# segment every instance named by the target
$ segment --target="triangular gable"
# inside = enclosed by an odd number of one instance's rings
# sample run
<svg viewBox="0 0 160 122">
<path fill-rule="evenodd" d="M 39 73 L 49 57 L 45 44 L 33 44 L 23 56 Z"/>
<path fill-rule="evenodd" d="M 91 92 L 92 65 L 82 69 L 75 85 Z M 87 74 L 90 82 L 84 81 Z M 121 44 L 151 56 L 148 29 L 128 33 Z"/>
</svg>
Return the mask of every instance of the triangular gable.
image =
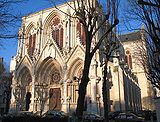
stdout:
<svg viewBox="0 0 160 122">
<path fill-rule="evenodd" d="M 84 60 L 85 53 L 84 48 L 79 45 L 77 45 L 70 56 L 67 61 L 68 64 L 71 64 L 72 61 L 78 58 L 79 58 L 83 60 Z"/>
<path fill-rule="evenodd" d="M 52 39 L 48 40 L 48 41 L 45 45 L 42 51 L 41 52 L 39 57 L 37 61 L 37 65 L 40 63 L 42 63 L 40 62 L 48 57 L 57 58 L 58 56 L 58 59 L 62 59 L 58 61 L 61 62 L 63 61 L 63 57 L 62 53 L 55 42 L 53 41 L 55 40 L 50 40 Z M 43 55 L 45 51 L 50 51 L 52 49 L 54 49 L 56 54 L 51 54 L 54 52 L 51 53 L 49 52 L 48 53 L 44 55 L 46 56 Z M 52 56 L 54 55 L 55 57 Z M 51 49 L 48 49 L 49 48 Z"/>
<path fill-rule="evenodd" d="M 31 72 L 32 64 L 32 63 L 30 59 L 27 55 L 25 55 L 20 62 L 16 68 L 17 72 L 17 74 L 19 74 L 22 68 L 23 69 L 25 67 L 27 67 Z"/>
</svg>

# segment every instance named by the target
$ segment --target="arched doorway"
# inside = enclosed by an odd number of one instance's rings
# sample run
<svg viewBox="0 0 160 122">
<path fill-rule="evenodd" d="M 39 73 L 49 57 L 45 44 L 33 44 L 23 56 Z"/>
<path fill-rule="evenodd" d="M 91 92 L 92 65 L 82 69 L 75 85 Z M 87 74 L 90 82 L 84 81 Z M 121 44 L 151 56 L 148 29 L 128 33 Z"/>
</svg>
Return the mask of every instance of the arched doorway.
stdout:
<svg viewBox="0 0 160 122">
<path fill-rule="evenodd" d="M 18 97 L 19 103 L 21 103 L 20 108 L 21 111 L 28 111 L 30 106 L 30 101 L 29 103 L 31 96 L 31 88 L 32 90 L 31 85 L 30 83 L 32 82 L 32 78 L 29 70 L 27 67 L 23 67 L 21 71 L 19 73 L 18 79 L 17 77 L 19 83 L 20 95 Z"/>
<path fill-rule="evenodd" d="M 60 88 L 51 88 L 49 92 L 49 109 L 52 110 L 61 110 L 61 92 Z"/>
<path fill-rule="evenodd" d="M 26 94 L 26 105 L 25 110 L 28 111 L 30 106 L 31 100 L 30 101 L 31 95 L 30 91 L 29 93 L 28 91 Z"/>
<path fill-rule="evenodd" d="M 42 98 L 44 102 L 43 106 L 41 106 L 43 112 L 44 109 L 42 108 L 46 108 L 50 110 L 59 110 L 57 111 L 61 110 L 61 105 L 62 107 L 61 102 L 61 87 L 60 82 L 62 78 L 62 69 L 59 63 L 54 59 L 50 57 L 47 58 L 43 61 L 39 67 L 38 72 L 37 71 L 38 76 L 39 76 L 37 80 L 39 84 L 43 84 L 42 83 L 47 85 L 48 93 L 47 91 L 48 97 L 42 96 L 44 98 Z"/>
</svg>

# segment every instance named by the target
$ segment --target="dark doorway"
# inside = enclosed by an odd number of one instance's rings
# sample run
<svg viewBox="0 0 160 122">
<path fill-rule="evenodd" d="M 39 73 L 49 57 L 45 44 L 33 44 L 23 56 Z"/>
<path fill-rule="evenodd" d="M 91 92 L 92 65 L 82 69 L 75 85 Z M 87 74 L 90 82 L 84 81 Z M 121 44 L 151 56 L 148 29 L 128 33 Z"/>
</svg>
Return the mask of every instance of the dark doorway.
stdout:
<svg viewBox="0 0 160 122">
<path fill-rule="evenodd" d="M 27 92 L 26 97 L 26 106 L 25 110 L 28 111 L 30 106 L 29 106 L 31 102 L 30 97 L 31 99 L 31 93 L 29 92 Z"/>
<path fill-rule="evenodd" d="M 52 88 L 51 90 L 50 88 L 49 95 L 49 109 L 52 110 L 59 110 L 57 111 L 61 110 L 61 92 L 60 88 Z"/>
</svg>

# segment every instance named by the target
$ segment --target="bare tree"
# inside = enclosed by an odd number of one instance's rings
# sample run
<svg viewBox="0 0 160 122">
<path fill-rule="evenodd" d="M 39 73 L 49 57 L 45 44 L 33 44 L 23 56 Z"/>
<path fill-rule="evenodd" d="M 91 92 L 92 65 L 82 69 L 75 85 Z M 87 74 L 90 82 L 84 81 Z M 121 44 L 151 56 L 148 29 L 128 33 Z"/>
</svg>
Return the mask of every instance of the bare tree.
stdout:
<svg viewBox="0 0 160 122">
<path fill-rule="evenodd" d="M 0 85 L 2 89 L 3 98 L 5 102 L 5 110 L 3 114 L 6 113 L 8 113 L 10 101 L 11 95 L 11 86 L 10 88 L 11 85 L 12 77 L 10 73 L 7 73 L 6 69 L 5 71 L 5 67 L 4 64 L 1 64 L 0 69 L 1 67 L 0 72 Z"/>
<path fill-rule="evenodd" d="M 160 64 L 160 59 L 159 54 L 155 51 L 157 50 L 155 46 L 154 46 L 150 40 L 151 39 L 146 38 L 145 35 L 144 35 L 142 39 L 140 41 L 136 42 L 135 41 L 136 46 L 135 50 L 136 50 L 134 54 L 137 61 L 138 62 L 137 65 L 140 64 L 141 68 L 143 68 L 145 72 L 147 79 L 152 83 L 150 84 L 154 85 L 152 86 L 157 88 L 160 89 L 160 83 L 158 79 L 160 79 L 160 72 L 159 70 L 160 66 L 159 62 Z"/>
<path fill-rule="evenodd" d="M 21 17 L 19 13 L 14 12 L 13 6 L 18 4 L 22 2 L 22 1 L 25 2 L 22 0 L 0 0 L 0 39 L 5 39 L 14 38 L 18 37 L 17 32 L 13 33 L 11 30 L 10 32 L 11 28 L 11 27 L 15 27 L 18 20 L 19 22 L 21 19 Z"/>
<path fill-rule="evenodd" d="M 104 65 L 103 77 L 103 81 L 102 92 L 103 98 L 104 114 L 105 120 L 103 121 L 108 122 L 109 122 L 109 116 L 108 118 L 109 108 L 109 103 L 110 105 L 109 100 L 110 102 L 109 95 L 109 78 L 110 76 L 108 68 L 108 62 L 113 59 L 116 55 L 115 54 L 118 50 L 119 46 L 119 42 L 116 37 L 115 32 L 113 35 L 112 33 L 111 31 L 111 38 L 110 36 L 106 42 L 106 44 L 104 44 L 104 48 L 101 49 L 103 49 L 102 53 L 104 53 L 105 57 L 104 56 L 105 61 L 104 64 L 101 65 Z"/>
<path fill-rule="evenodd" d="M 160 1 L 148 1 L 138 0 L 138 4 L 152 6 L 152 7 L 156 7 L 160 8 Z"/>
<path fill-rule="evenodd" d="M 0 62 L 0 77 L 2 77 L 2 75 L 5 71 L 5 69 L 4 64 L 1 64 Z"/>
<path fill-rule="evenodd" d="M 141 0 L 141 2 L 139 1 L 140 5 L 141 3 L 141 8 L 143 13 L 145 22 L 144 22 L 146 29 L 145 29 L 148 39 L 146 39 L 147 45 L 146 44 L 147 50 L 147 55 L 146 55 L 148 58 L 149 59 L 144 67 L 145 71 L 146 74 L 149 81 L 151 81 L 152 85 L 157 88 L 160 89 L 160 55 L 160 20 L 160 1 L 158 0 L 149 0 L 145 1 Z"/>
<path fill-rule="evenodd" d="M 84 62 L 83 71 L 81 79 L 81 84 L 80 82 L 79 89 L 78 94 L 79 94 L 78 98 L 76 112 L 76 116 L 78 117 L 78 121 L 82 119 L 84 105 L 84 101 L 86 93 L 86 89 L 89 81 L 89 71 L 92 58 L 97 50 L 100 46 L 102 42 L 108 35 L 112 30 L 119 22 L 118 18 L 115 16 L 116 10 L 117 5 L 116 0 L 106 0 L 107 6 L 105 9 L 106 9 L 106 13 L 104 10 L 103 12 L 102 5 L 96 0 L 72 0 L 71 2 L 67 2 L 66 0 L 67 5 L 74 11 L 76 16 L 72 16 L 67 13 L 64 14 L 66 14 L 71 17 L 75 18 L 83 25 L 85 36 L 85 57 Z M 101 37 L 95 42 L 97 43 L 93 43 L 93 39 L 100 30 L 102 30 L 102 28 L 104 28 L 101 34 Z M 108 43 L 109 47 L 111 43 Z M 63 11 L 60 10 L 60 11 L 64 13 Z"/>
<path fill-rule="evenodd" d="M 158 0 L 137 0 L 139 1 L 133 0 L 128 0 L 129 2 L 129 7 L 128 11 L 130 11 L 126 14 L 131 15 L 132 15 L 132 17 L 131 19 L 137 20 L 142 23 L 144 24 L 144 38 L 145 42 L 143 42 L 143 44 L 141 48 L 141 54 L 143 54 L 141 58 L 141 62 L 145 71 L 146 75 L 148 79 L 154 87 L 160 89 L 160 69 L 159 71 L 160 65 L 160 20 L 160 1 Z M 142 52 L 142 48 L 143 50 L 145 52 Z M 144 47 L 145 45 L 145 49 Z"/>
<path fill-rule="evenodd" d="M 4 86 L 4 90 L 3 93 L 4 91 L 3 95 L 5 100 L 5 113 L 8 113 L 9 109 L 10 102 L 11 96 L 11 85 L 12 81 L 11 83 L 12 79 L 12 75 L 10 73 L 6 73 L 5 77 L 4 75 L 2 81 L 5 85 Z"/>
</svg>

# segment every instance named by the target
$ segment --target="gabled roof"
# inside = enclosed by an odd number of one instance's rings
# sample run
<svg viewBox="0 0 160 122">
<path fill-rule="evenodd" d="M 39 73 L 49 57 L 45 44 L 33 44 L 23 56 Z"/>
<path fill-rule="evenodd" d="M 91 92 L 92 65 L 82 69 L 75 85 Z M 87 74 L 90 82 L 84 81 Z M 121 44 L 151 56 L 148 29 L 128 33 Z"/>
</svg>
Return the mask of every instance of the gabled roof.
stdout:
<svg viewBox="0 0 160 122">
<path fill-rule="evenodd" d="M 141 38 L 141 32 L 139 31 L 135 31 L 137 32 L 134 32 L 122 35 L 119 35 L 119 38 L 121 42 L 134 41 L 142 39 Z"/>
</svg>

